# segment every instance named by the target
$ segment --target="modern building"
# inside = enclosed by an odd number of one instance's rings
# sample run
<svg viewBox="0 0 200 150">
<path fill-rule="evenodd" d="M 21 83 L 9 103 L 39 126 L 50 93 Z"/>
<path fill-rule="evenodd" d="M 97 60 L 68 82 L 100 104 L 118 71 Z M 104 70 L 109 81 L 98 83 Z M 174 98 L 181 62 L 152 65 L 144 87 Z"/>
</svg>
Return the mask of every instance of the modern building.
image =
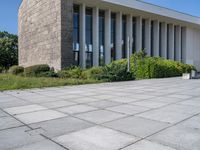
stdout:
<svg viewBox="0 0 200 150">
<path fill-rule="evenodd" d="M 128 39 L 130 39 L 130 47 L 131 54 L 144 48 L 149 56 L 158 56 L 173 60 L 195 65 L 200 71 L 200 18 L 172 10 L 135 0 L 23 0 L 19 10 L 19 64 L 23 66 L 28 66 L 38 64 L 48 64 L 58 70 L 71 65 L 78 65 L 84 68 L 86 67 L 97 66 L 108 64 L 112 61 L 127 57 Z"/>
</svg>

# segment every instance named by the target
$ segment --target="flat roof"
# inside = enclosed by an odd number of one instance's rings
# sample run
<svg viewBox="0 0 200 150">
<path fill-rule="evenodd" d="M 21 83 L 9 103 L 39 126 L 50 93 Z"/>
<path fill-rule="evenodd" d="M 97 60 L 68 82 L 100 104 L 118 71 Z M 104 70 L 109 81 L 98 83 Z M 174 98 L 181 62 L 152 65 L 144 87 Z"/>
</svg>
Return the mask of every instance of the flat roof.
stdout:
<svg viewBox="0 0 200 150">
<path fill-rule="evenodd" d="M 103 0 L 101 1 L 107 2 L 113 4 L 122 6 L 134 9 L 139 10 L 150 13 L 158 15 L 175 19 L 187 22 L 198 25 L 200 25 L 200 17 L 194 16 L 184 13 L 174 10 L 167 8 L 152 4 L 138 0 Z"/>
</svg>

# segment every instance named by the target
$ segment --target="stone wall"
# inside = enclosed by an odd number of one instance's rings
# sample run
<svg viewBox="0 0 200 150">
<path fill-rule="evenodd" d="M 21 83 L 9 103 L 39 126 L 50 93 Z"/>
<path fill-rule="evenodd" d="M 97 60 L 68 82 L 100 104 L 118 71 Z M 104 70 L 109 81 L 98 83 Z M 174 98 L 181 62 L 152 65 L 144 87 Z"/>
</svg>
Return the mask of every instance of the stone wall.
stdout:
<svg viewBox="0 0 200 150">
<path fill-rule="evenodd" d="M 68 11 L 71 12 L 72 8 L 68 9 L 67 6 L 73 4 L 69 4 L 70 0 L 23 0 L 23 1 L 19 9 L 18 19 L 19 18 L 18 24 L 19 32 L 19 65 L 25 66 L 29 66 L 37 64 L 48 64 L 58 70 L 62 69 L 62 68 L 72 64 L 72 51 L 72 38 L 72 13 L 68 15 L 66 12 Z M 64 21 L 71 22 L 67 24 L 62 22 Z M 69 21 L 67 19 L 69 16 Z"/>
</svg>

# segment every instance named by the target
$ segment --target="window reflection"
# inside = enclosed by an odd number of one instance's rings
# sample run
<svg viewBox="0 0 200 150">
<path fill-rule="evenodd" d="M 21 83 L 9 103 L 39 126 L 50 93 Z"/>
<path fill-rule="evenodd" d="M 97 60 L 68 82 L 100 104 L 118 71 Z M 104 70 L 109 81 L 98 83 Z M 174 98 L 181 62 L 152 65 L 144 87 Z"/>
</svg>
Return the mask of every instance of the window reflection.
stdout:
<svg viewBox="0 0 200 150">
<path fill-rule="evenodd" d="M 116 58 L 116 15 L 117 14 L 113 13 L 111 15 L 111 61 L 114 61 Z"/>
<path fill-rule="evenodd" d="M 92 24 L 92 9 L 90 8 L 86 8 L 86 45 L 85 49 L 86 55 L 86 68 L 89 68 L 93 66 L 93 39 L 92 35 L 93 37 L 92 33 L 93 29 Z"/>
<path fill-rule="evenodd" d="M 101 10 L 100 9 L 99 16 L 99 65 L 102 66 L 105 64 L 105 12 Z"/>
<path fill-rule="evenodd" d="M 79 53 L 80 49 L 79 44 L 80 40 L 79 39 L 79 22 L 80 24 L 79 20 L 79 16 L 80 10 L 79 12 L 79 7 L 78 5 L 74 5 L 73 10 L 73 64 L 77 66 L 79 65 Z"/>
</svg>

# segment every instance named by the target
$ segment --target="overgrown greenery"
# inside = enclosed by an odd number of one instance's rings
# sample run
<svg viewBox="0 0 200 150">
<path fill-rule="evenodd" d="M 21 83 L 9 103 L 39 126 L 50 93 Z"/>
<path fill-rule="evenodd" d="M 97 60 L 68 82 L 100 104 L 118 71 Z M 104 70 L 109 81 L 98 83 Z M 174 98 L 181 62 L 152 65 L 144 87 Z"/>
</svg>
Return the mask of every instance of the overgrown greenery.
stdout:
<svg viewBox="0 0 200 150">
<path fill-rule="evenodd" d="M 6 90 L 23 89 L 37 88 L 50 87 L 62 86 L 71 85 L 89 84 L 95 83 L 99 83 L 102 81 L 91 79 L 84 79 L 86 80 L 80 79 L 69 79 L 55 78 L 37 77 L 27 77 L 19 76 L 8 74 L 0 74 L 0 91 Z"/>
<path fill-rule="evenodd" d="M 102 67 L 95 67 L 88 69 L 82 69 L 78 67 L 70 67 L 65 69 L 61 71 L 56 72 L 47 65 L 43 64 L 44 65 L 38 65 L 32 66 L 25 68 L 17 66 L 14 66 L 9 69 L 9 74 L 0 74 L 0 90 L 16 89 L 20 89 L 40 87 L 60 86 L 67 85 L 73 85 L 91 83 L 107 82 L 120 81 L 125 81 L 137 79 L 145 79 L 156 78 L 173 77 L 180 76 L 186 72 L 191 72 L 191 70 L 195 70 L 195 67 L 178 62 L 157 57 L 150 57 L 146 56 L 145 51 L 140 52 L 135 54 L 131 56 L 130 66 L 131 66 L 130 72 L 127 71 L 127 59 L 118 60 L 111 63 Z"/>
<path fill-rule="evenodd" d="M 17 65 L 18 63 L 18 39 L 17 35 L 10 34 L 7 32 L 0 32 L 0 71 L 4 69 L 8 69 L 10 67 L 14 65 Z"/>
</svg>

